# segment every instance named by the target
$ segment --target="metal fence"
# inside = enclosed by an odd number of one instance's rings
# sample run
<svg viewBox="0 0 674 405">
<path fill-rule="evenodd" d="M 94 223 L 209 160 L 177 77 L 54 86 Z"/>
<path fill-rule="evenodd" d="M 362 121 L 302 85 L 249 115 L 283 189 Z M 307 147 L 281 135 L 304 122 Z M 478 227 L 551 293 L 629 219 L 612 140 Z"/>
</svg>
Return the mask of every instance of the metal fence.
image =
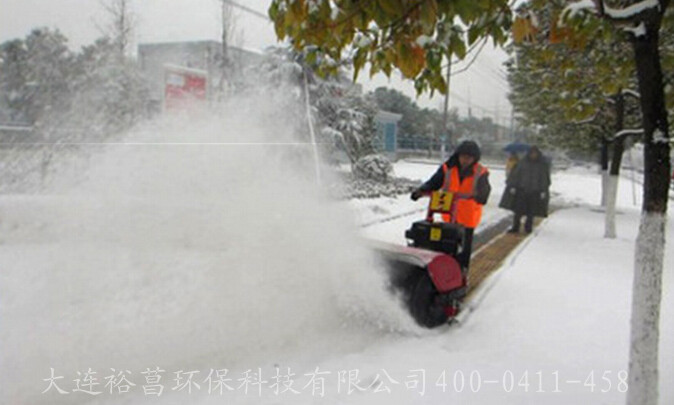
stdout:
<svg viewBox="0 0 674 405">
<path fill-rule="evenodd" d="M 74 161 L 86 159 L 86 154 L 82 151 L 82 146 L 72 141 L 81 138 L 82 134 L 75 130 L 64 130 L 47 135 L 31 127 L 0 125 L 0 194 L 29 194 L 38 192 L 45 188 L 56 168 L 67 163 L 71 165 Z"/>
</svg>

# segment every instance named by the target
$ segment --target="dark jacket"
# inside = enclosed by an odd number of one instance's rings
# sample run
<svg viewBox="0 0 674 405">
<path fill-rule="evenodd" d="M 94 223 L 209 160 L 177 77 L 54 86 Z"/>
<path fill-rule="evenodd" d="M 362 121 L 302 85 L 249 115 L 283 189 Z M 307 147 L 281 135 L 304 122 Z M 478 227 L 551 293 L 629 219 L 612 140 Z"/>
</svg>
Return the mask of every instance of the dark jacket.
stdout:
<svg viewBox="0 0 674 405">
<path fill-rule="evenodd" d="M 491 191 L 491 187 L 489 181 L 489 174 L 487 173 L 484 175 L 480 176 L 478 181 L 475 199 L 476 202 L 483 205 L 487 203 Z M 420 187 L 419 190 L 425 192 L 439 190 L 442 186 L 444 182 L 444 173 L 441 165 L 433 176 Z M 452 155 L 446 162 L 449 169 L 455 167 L 459 167 L 458 152 Z M 473 174 L 473 166 L 459 172 L 459 176 L 461 181 Z M 479 154 L 476 159 L 479 160 Z"/>
<path fill-rule="evenodd" d="M 550 166 L 547 159 L 534 147 L 533 149 L 539 152 L 539 157 L 533 160 L 529 154 L 518 163 L 507 180 L 507 186 L 499 205 L 502 208 L 508 209 L 522 215 L 547 216 L 549 200 L 549 188 L 551 183 L 550 174 Z"/>
<path fill-rule="evenodd" d="M 541 155 L 538 159 L 534 160 L 527 157 L 518 163 L 507 180 L 507 185 L 527 192 L 540 192 L 547 191 L 551 184 L 549 164 L 545 158 Z"/>
</svg>

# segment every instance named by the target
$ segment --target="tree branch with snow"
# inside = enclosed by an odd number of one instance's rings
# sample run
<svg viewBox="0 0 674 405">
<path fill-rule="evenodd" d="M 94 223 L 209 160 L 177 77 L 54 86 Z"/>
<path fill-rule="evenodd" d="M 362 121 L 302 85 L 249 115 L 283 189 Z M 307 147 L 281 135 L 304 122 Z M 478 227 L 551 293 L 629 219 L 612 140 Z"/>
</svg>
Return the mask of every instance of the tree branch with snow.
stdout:
<svg viewBox="0 0 674 405">
<path fill-rule="evenodd" d="M 560 16 L 562 26 L 564 21 L 575 17 L 585 12 L 595 14 L 616 24 L 623 26 L 623 30 L 627 33 L 635 37 L 646 36 L 649 24 L 653 21 L 652 15 L 658 15 L 669 5 L 669 0 L 643 0 L 621 8 L 614 8 L 605 4 L 605 0 L 581 0 L 572 3 L 565 7 Z"/>
<path fill-rule="evenodd" d="M 630 89 L 623 89 L 622 91 L 622 95 L 627 96 L 633 97 L 633 98 L 637 99 L 637 100 L 641 98 L 641 95 L 637 91 Z"/>
<path fill-rule="evenodd" d="M 613 139 L 616 140 L 621 138 L 625 138 L 629 136 L 643 136 L 644 132 L 644 128 L 636 128 L 634 129 L 624 129 L 620 131 L 619 131 L 613 135 Z"/>
</svg>

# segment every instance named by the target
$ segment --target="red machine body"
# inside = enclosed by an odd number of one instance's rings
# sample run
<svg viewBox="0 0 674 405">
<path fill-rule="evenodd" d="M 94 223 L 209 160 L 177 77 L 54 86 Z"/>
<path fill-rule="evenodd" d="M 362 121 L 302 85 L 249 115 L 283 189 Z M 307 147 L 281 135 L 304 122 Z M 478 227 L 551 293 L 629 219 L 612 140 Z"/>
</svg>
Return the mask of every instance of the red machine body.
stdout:
<svg viewBox="0 0 674 405">
<path fill-rule="evenodd" d="M 426 219 L 415 222 L 405 235 L 408 240 L 408 247 L 382 243 L 374 243 L 374 247 L 380 252 L 387 263 L 393 287 L 403 291 L 412 315 L 419 324 L 426 327 L 435 327 L 447 322 L 457 315 L 460 308 L 460 304 L 467 292 L 467 280 L 466 269 L 462 268 L 456 258 L 463 243 L 463 227 L 455 223 L 434 220 L 436 215 L 452 214 L 458 199 L 467 197 L 445 192 L 434 192 L 429 194 L 431 198 Z"/>
</svg>

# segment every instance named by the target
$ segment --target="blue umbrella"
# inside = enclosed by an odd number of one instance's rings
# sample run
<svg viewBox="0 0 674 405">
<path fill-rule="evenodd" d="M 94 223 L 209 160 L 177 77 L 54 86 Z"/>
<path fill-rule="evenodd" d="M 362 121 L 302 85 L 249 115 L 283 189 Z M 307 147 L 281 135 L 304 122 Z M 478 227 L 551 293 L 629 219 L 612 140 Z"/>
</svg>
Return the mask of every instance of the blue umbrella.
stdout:
<svg viewBox="0 0 674 405">
<path fill-rule="evenodd" d="M 531 146 L 525 143 L 520 142 L 516 141 L 506 145 L 503 149 L 503 151 L 510 153 L 519 153 L 528 152 L 531 147 Z"/>
</svg>

